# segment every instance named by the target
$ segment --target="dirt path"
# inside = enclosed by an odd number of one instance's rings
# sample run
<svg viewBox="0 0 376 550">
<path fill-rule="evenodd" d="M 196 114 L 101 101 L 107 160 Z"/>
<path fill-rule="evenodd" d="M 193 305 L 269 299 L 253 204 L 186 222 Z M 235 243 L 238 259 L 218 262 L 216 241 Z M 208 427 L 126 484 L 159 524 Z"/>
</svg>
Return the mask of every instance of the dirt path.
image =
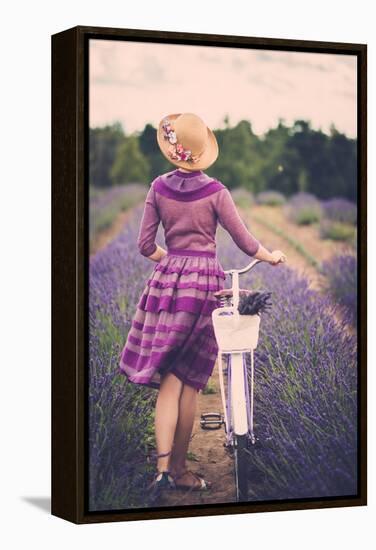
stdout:
<svg viewBox="0 0 376 550">
<path fill-rule="evenodd" d="M 250 208 L 249 213 L 250 217 L 255 216 L 266 220 L 272 223 L 284 231 L 286 234 L 291 236 L 304 246 L 307 251 L 320 262 L 330 257 L 338 248 L 340 250 L 346 246 L 339 242 L 336 243 L 329 239 L 323 239 L 320 237 L 318 224 L 306 225 L 298 225 L 288 220 L 281 207 L 276 207 L 255 205 Z"/>
<path fill-rule="evenodd" d="M 202 413 L 213 412 L 222 412 L 222 405 L 218 375 L 218 363 L 216 362 L 211 379 L 211 386 L 215 387 L 216 393 L 204 394 L 200 391 L 198 399 L 198 408 L 195 419 L 189 451 L 194 455 L 194 460 L 187 460 L 187 467 L 203 476 L 213 484 L 209 491 L 187 491 L 179 490 L 165 492 L 157 505 L 170 506 L 198 504 L 227 503 L 236 501 L 235 494 L 233 459 L 224 447 L 225 437 L 224 427 L 217 430 L 203 430 L 200 425 L 200 418 Z"/>
<path fill-rule="evenodd" d="M 262 220 L 275 226 L 282 230 L 284 234 L 288 235 L 301 244 L 304 248 L 314 259 L 320 263 L 329 258 L 335 253 L 348 251 L 348 245 L 320 238 L 318 226 L 299 226 L 287 220 L 281 208 L 275 207 L 254 205 L 249 210 L 239 208 L 244 220 L 248 223 L 250 231 L 254 233 L 259 240 L 274 249 L 279 249 L 285 252 L 289 266 L 295 269 L 310 281 L 310 287 L 318 290 L 322 289 L 323 278 L 319 271 L 281 235 L 278 235 L 258 220 Z"/>
<path fill-rule="evenodd" d="M 260 218 L 277 225 L 274 219 L 269 212 L 265 213 L 266 207 L 253 207 L 251 211 L 246 211 L 242 210 L 243 218 L 248 224 L 250 230 L 269 250 L 274 249 L 282 250 L 286 255 L 288 265 L 307 278 L 310 282 L 310 288 L 319 289 L 322 279 L 317 269 L 312 266 L 298 251 L 281 236 L 276 234 L 270 229 L 263 224 L 258 222 L 257 219 Z"/>
<path fill-rule="evenodd" d="M 93 255 L 107 246 L 122 230 L 125 224 L 130 218 L 133 214 L 134 210 L 132 208 L 119 213 L 112 224 L 109 228 L 105 230 L 100 232 L 95 238 L 91 244 L 90 249 L 90 255 Z"/>
</svg>

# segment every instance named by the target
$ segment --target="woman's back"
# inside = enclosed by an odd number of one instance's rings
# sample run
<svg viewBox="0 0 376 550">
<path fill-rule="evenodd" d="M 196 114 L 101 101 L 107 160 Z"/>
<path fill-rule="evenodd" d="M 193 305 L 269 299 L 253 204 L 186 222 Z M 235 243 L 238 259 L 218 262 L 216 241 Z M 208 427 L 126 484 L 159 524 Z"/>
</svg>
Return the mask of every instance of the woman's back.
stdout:
<svg viewBox="0 0 376 550">
<path fill-rule="evenodd" d="M 218 222 L 228 231 L 239 248 L 249 255 L 254 255 L 259 247 L 259 243 L 247 229 L 241 219 L 228 189 L 219 181 L 210 177 L 201 170 L 186 173 L 177 169 L 157 177 L 152 183 L 146 199 L 144 212 L 139 234 L 138 244 L 141 254 L 149 257 L 156 249 L 155 238 L 159 223 L 162 223 L 165 233 L 165 239 L 168 250 L 181 249 L 216 253 L 216 247 L 215 236 Z"/>
</svg>

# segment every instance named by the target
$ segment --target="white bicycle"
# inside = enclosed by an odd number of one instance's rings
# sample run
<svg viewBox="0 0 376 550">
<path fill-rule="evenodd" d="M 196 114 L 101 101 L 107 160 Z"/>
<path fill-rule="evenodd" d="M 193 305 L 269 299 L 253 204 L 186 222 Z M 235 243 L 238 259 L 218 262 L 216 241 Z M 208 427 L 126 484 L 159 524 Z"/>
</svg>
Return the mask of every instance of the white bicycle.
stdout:
<svg viewBox="0 0 376 550">
<path fill-rule="evenodd" d="M 258 341 L 261 313 L 253 315 L 241 315 L 238 310 L 240 292 L 250 292 L 239 289 L 239 275 L 249 272 L 253 267 L 261 261 L 256 259 L 243 269 L 232 269 L 224 272 L 232 276 L 232 287 L 215 293 L 220 300 L 220 307 L 211 312 L 215 335 L 219 349 L 218 356 L 219 378 L 223 411 L 223 415 L 219 413 L 202 413 L 201 418 L 201 428 L 206 429 L 217 429 L 224 425 L 226 436 L 226 441 L 225 445 L 233 451 L 234 455 L 235 480 L 237 501 L 248 501 L 248 479 L 247 472 L 249 460 L 249 446 L 255 444 L 253 413 L 254 409 L 254 354 Z M 249 389 L 246 353 L 250 353 L 250 387 Z M 227 383 L 225 389 L 224 372 L 224 362 L 227 375 Z"/>
</svg>

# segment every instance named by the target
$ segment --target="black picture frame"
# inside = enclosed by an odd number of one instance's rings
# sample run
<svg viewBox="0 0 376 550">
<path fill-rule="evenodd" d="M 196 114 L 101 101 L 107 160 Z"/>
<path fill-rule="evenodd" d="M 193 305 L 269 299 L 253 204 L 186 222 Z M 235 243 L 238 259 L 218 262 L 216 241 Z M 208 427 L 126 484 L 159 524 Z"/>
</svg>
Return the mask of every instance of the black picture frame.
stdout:
<svg viewBox="0 0 376 550">
<path fill-rule="evenodd" d="M 52 35 L 51 39 L 52 53 L 52 276 L 52 514 L 78 524 L 132 520 L 198 516 L 367 505 L 367 44 L 329 42 L 148 30 L 77 26 Z M 358 60 L 357 89 L 358 139 L 358 318 L 358 412 L 358 492 L 357 496 L 265 502 L 216 504 L 211 505 L 102 512 L 89 512 L 87 506 L 88 473 L 87 420 L 86 402 L 87 397 L 88 271 L 88 45 L 91 38 L 177 44 L 308 52 L 324 52 L 356 55 Z"/>
</svg>

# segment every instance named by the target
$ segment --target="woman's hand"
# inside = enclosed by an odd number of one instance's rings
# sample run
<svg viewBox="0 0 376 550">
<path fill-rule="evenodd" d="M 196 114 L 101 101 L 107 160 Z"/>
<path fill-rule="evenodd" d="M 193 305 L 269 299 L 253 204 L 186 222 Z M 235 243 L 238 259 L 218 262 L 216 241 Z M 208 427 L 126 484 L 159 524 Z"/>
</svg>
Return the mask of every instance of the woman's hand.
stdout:
<svg viewBox="0 0 376 550">
<path fill-rule="evenodd" d="M 276 265 L 279 263 L 285 262 L 286 261 L 286 257 L 282 251 L 278 250 L 274 250 L 276 251 L 271 252 L 264 247 L 264 246 L 260 244 L 256 254 L 255 253 L 254 258 L 270 263 L 272 265 Z"/>
<path fill-rule="evenodd" d="M 276 250 L 271 253 L 272 260 L 271 258 L 270 263 L 272 265 L 277 265 L 277 264 L 286 262 L 286 258 L 285 254 L 281 251 L 280 250 Z"/>
<path fill-rule="evenodd" d="M 154 253 L 150 256 L 147 258 L 153 261 L 158 262 L 167 254 L 167 251 L 162 248 L 158 245 Z"/>
</svg>

